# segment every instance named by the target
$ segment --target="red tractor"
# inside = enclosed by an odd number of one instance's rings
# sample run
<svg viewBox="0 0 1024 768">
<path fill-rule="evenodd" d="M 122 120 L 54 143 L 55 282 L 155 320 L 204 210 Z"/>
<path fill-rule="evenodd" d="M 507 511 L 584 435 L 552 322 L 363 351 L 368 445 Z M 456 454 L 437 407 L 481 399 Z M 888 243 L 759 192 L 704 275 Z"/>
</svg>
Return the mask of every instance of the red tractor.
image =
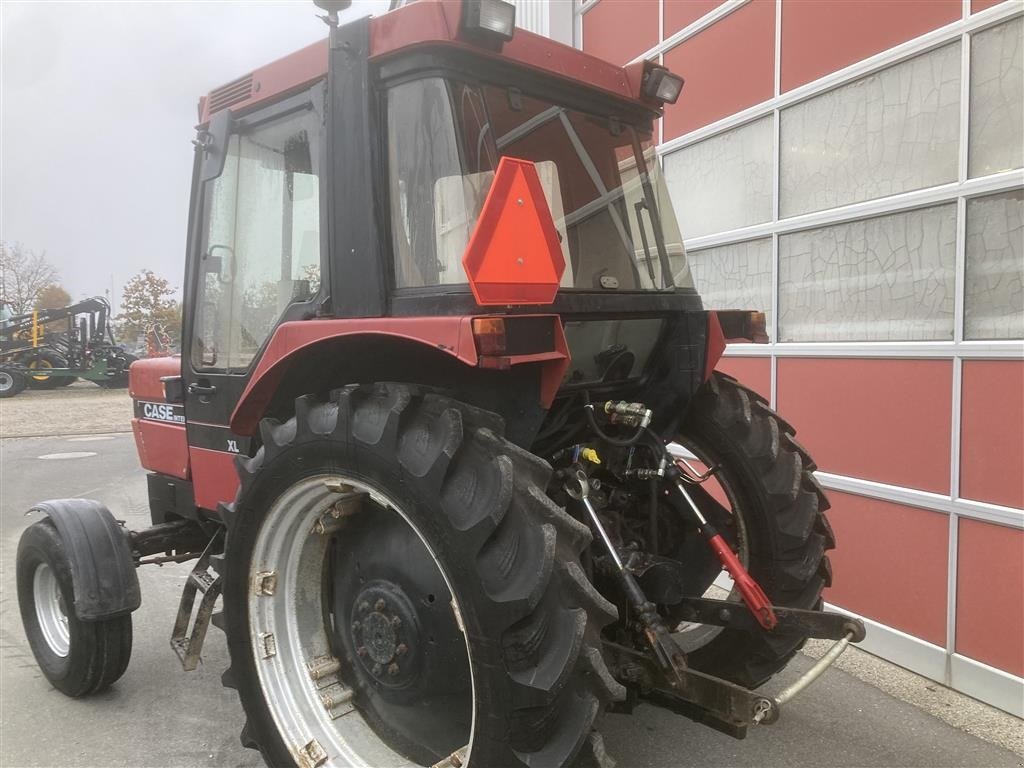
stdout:
<svg viewBox="0 0 1024 768">
<path fill-rule="evenodd" d="M 152 527 L 128 532 L 97 501 L 59 500 L 36 505 L 45 518 L 25 530 L 18 552 L 18 594 L 27 637 L 48 681 L 71 697 L 92 694 L 118 680 L 128 664 L 140 564 L 198 559 L 186 583 L 171 642 L 186 670 L 196 668 L 210 622 L 225 631 L 231 662 L 223 683 L 237 690 L 248 721 L 241 738 L 274 766 L 566 766 L 583 754 L 600 758 L 599 715 L 650 699 L 740 738 L 751 724 L 774 722 L 783 702 L 865 632 L 858 621 L 821 610 L 834 540 L 814 463 L 764 398 L 714 370 L 728 340 L 764 340 L 764 315 L 752 311 L 708 312 L 695 291 L 655 150 L 655 122 L 683 87 L 682 78 L 649 61 L 621 68 L 514 26 L 514 7 L 499 0 L 426 0 L 339 27 L 336 3 L 327 3 L 330 38 L 248 74 L 201 98 L 188 231 L 182 355 L 138 361 L 130 367 L 135 436 L 149 486 Z M 754 690 L 786 665 L 809 636 L 838 641 L 823 663 L 774 699 Z"/>
</svg>

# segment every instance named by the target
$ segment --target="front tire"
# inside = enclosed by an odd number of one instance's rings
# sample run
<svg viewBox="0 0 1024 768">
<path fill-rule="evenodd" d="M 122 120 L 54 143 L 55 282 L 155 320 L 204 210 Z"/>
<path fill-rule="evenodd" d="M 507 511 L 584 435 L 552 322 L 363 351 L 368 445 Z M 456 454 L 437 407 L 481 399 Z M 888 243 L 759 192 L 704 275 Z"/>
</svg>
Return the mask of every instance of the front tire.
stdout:
<svg viewBox="0 0 1024 768">
<path fill-rule="evenodd" d="M 314 754 L 319 766 L 424 764 L 468 764 L 474 766 L 564 766 L 592 742 L 591 728 L 606 704 L 624 696 L 625 690 L 611 678 L 600 652 L 600 627 L 615 620 L 616 610 L 591 587 L 577 560 L 591 534 L 544 495 L 551 467 L 501 438 L 498 418 L 449 399 L 390 384 L 339 390 L 327 404 L 306 396 L 296 401 L 296 416 L 283 425 L 267 419 L 261 426 L 263 445 L 253 458 L 240 463 L 241 489 L 229 517 L 224 567 L 224 616 L 231 661 L 225 682 L 237 688 L 247 717 L 242 743 L 260 750 L 268 765 L 294 765 Z M 362 496 L 357 510 L 336 524 L 324 516 L 339 497 L 337 488 Z M 326 696 L 356 709 L 342 716 L 315 703 Z M 274 572 L 274 594 L 254 596 L 253 584 Z M 312 681 L 309 663 L 335 671 Z M 316 531 L 324 520 L 340 530 L 332 537 Z"/>
<path fill-rule="evenodd" d="M 73 612 L 74 594 L 70 563 L 63 541 L 52 522 L 46 518 L 27 528 L 19 541 L 16 566 L 18 600 L 24 628 L 31 649 L 43 674 L 53 686 L 69 697 L 78 698 L 97 693 L 107 688 L 123 675 L 130 659 L 132 644 L 132 623 L 130 615 L 90 622 L 80 621 Z"/>
</svg>

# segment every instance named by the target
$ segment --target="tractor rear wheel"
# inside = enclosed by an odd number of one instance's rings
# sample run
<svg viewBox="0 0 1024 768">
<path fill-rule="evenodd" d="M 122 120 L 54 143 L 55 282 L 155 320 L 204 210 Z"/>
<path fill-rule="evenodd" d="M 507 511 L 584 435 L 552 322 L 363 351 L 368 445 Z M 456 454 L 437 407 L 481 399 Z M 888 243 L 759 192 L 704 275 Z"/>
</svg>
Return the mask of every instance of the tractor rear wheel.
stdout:
<svg viewBox="0 0 1024 768">
<path fill-rule="evenodd" d="M 231 661 L 224 683 L 237 689 L 247 717 L 242 743 L 260 750 L 268 765 L 375 765 L 564 766 L 596 742 L 590 730 L 605 705 L 626 693 L 608 672 L 600 652 L 600 628 L 616 619 L 616 609 L 594 590 L 579 565 L 579 553 L 590 543 L 590 532 L 544 495 L 551 467 L 503 439 L 497 417 L 449 399 L 397 384 L 339 389 L 326 404 L 308 396 L 296 401 L 295 417 L 282 424 L 268 419 L 261 424 L 262 445 L 253 458 L 239 461 L 241 485 L 235 505 L 224 513 L 228 528 L 224 561 L 224 621 Z"/>
<path fill-rule="evenodd" d="M 706 464 L 717 468 L 715 476 L 733 518 L 727 525 L 728 535 L 745 566 L 775 605 L 805 609 L 819 609 L 822 589 L 831 583 L 831 567 L 825 551 L 835 546 L 834 535 L 824 513 L 830 506 L 812 473 L 816 467 L 805 449 L 795 440 L 793 428 L 771 410 L 768 401 L 731 378 L 716 372 L 694 399 L 680 427 L 677 440 Z M 692 667 L 750 688 L 758 687 L 782 669 L 803 645 L 807 637 L 792 633 L 753 634 L 704 626 L 691 627 L 680 638 Z M 734 590 L 729 599 L 739 600 Z"/>
</svg>

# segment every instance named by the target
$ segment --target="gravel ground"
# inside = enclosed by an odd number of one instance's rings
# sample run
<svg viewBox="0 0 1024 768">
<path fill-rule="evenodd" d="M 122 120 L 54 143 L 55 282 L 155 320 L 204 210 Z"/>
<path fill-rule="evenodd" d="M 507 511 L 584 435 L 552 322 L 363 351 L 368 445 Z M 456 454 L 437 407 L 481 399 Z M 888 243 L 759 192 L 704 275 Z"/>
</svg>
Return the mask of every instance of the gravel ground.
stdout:
<svg viewBox="0 0 1024 768">
<path fill-rule="evenodd" d="M 67 387 L 50 390 L 27 389 L 14 397 L 0 399 L 0 438 L 127 432 L 131 431 L 132 408 L 127 389 L 103 389 L 90 382 L 79 381 Z"/>
</svg>

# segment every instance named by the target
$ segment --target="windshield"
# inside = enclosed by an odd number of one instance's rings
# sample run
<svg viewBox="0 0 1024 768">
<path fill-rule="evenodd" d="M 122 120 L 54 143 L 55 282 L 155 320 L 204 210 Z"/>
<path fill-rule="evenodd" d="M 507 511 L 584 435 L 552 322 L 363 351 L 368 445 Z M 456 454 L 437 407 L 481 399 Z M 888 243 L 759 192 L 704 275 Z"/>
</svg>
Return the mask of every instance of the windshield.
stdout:
<svg viewBox="0 0 1024 768">
<path fill-rule="evenodd" d="M 679 229 L 655 153 L 649 124 L 640 128 L 558 106 L 507 87 L 467 85 L 440 78 L 427 78 L 395 86 L 388 91 L 388 147 L 392 228 L 397 287 L 419 287 L 468 282 L 461 261 L 501 154 L 535 162 L 555 223 L 566 264 L 561 288 L 583 290 L 641 290 L 692 287 Z"/>
</svg>

